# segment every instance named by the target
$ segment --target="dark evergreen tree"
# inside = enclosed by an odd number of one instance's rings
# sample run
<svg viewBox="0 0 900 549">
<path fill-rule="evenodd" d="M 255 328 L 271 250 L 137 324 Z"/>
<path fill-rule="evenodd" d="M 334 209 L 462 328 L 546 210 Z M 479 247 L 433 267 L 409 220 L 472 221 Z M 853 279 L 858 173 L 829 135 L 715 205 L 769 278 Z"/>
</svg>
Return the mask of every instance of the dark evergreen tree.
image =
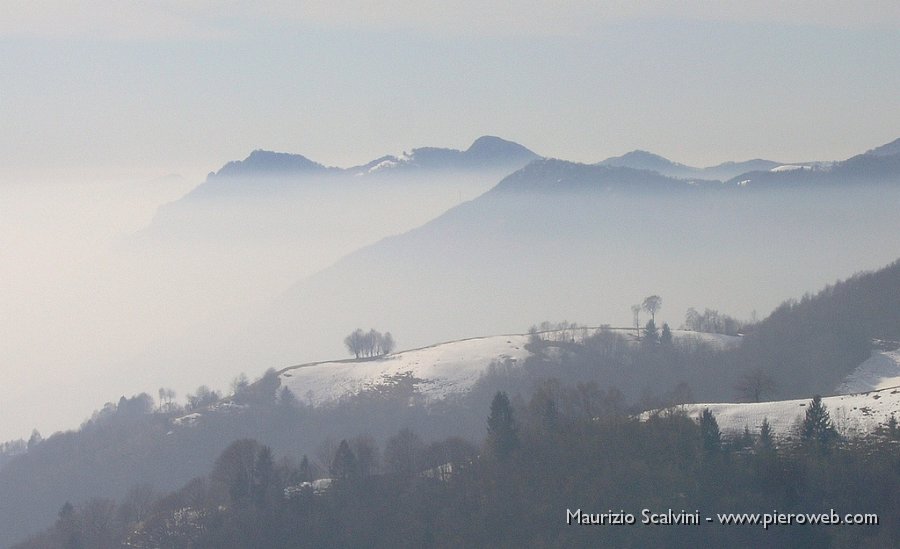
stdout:
<svg viewBox="0 0 900 549">
<path fill-rule="evenodd" d="M 378 470 L 380 453 L 377 443 L 373 437 L 366 435 L 360 435 L 355 437 L 349 442 L 356 458 L 358 475 L 366 477 L 373 474 Z"/>
<path fill-rule="evenodd" d="M 673 344 L 673 338 L 671 330 L 668 323 L 664 323 L 662 327 L 660 338 L 660 342 L 662 345 L 669 346 Z"/>
<path fill-rule="evenodd" d="M 490 408 L 490 414 L 488 420 L 488 446 L 495 457 L 502 461 L 507 459 L 512 452 L 519 446 L 518 430 L 513 415 L 509 399 L 506 393 L 498 391 L 493 398 Z"/>
<path fill-rule="evenodd" d="M 39 444 L 43 441 L 43 437 L 37 429 L 33 429 L 32 433 L 27 443 L 27 447 L 29 451 L 32 450 Z"/>
<path fill-rule="evenodd" d="M 774 449 L 774 441 L 770 425 L 766 417 L 764 418 L 760 428 L 759 437 L 757 441 L 757 446 L 762 450 L 766 450 L 766 451 Z"/>
<path fill-rule="evenodd" d="M 739 440 L 739 444 L 740 448 L 751 448 L 753 445 L 753 438 L 751 432 L 750 434 L 749 426 L 745 425 L 743 432 Z"/>
<path fill-rule="evenodd" d="M 541 421 L 542 427 L 545 431 L 550 432 L 556 431 L 559 425 L 559 412 L 556 402 L 552 398 L 548 398 L 543 401 L 541 409 Z"/>
<path fill-rule="evenodd" d="M 900 436 L 900 428 L 898 428 L 898 422 L 894 414 L 892 413 L 887 423 L 887 427 L 888 435 L 892 440 L 897 440 Z"/>
<path fill-rule="evenodd" d="M 659 341 L 659 333 L 653 318 L 646 323 L 643 333 L 644 338 L 644 342 L 649 343 L 654 343 Z"/>
<path fill-rule="evenodd" d="M 357 470 L 357 463 L 356 458 L 349 445 L 346 439 L 343 439 L 339 445 L 331 464 L 330 469 L 330 473 L 334 478 L 341 479 L 348 479 L 356 476 Z"/>
<path fill-rule="evenodd" d="M 801 427 L 801 438 L 804 443 L 823 451 L 827 450 L 836 442 L 839 437 L 837 432 L 832 422 L 827 408 L 822 402 L 822 397 L 816 394 L 807 408 L 804 420 Z"/>
<path fill-rule="evenodd" d="M 310 465 L 309 460 L 305 453 L 302 457 L 299 467 L 298 474 L 298 480 L 301 482 L 309 482 L 313 480 L 312 470 Z"/>
<path fill-rule="evenodd" d="M 292 410 L 298 406 L 298 401 L 295 395 L 289 388 L 285 386 L 281 390 L 279 394 L 278 403 L 283 409 L 288 410 Z"/>
<path fill-rule="evenodd" d="M 276 483 L 273 453 L 270 447 L 264 445 L 259 451 L 254 466 L 253 477 L 252 494 L 255 504 L 260 507 L 267 506 L 273 499 L 273 489 Z"/>
<path fill-rule="evenodd" d="M 720 448 L 721 444 L 721 435 L 717 421 L 709 408 L 704 408 L 700 417 L 700 432 L 702 445 L 705 452 L 709 454 L 717 452 Z"/>
<path fill-rule="evenodd" d="M 234 442 L 220 454 L 215 463 L 211 476 L 212 481 L 226 490 L 231 502 L 241 504 L 246 502 L 251 495 L 253 490 L 255 465 L 260 446 L 256 440 L 250 439 L 241 439 Z"/>
<path fill-rule="evenodd" d="M 386 443 L 384 453 L 384 462 L 386 470 L 391 473 L 401 476 L 409 477 L 421 472 L 424 467 L 423 460 L 425 445 L 421 438 L 408 428 L 404 428 L 396 435 L 390 438 Z"/>
</svg>

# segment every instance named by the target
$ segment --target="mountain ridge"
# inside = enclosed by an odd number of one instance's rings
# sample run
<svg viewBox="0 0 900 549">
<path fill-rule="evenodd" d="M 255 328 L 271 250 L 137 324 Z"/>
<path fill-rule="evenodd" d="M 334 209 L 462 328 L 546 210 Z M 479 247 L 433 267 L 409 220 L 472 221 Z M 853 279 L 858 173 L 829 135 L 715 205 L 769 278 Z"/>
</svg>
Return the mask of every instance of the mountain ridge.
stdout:
<svg viewBox="0 0 900 549">
<path fill-rule="evenodd" d="M 449 170 L 475 170 L 511 168 L 511 172 L 526 167 L 530 162 L 548 159 L 518 143 L 495 136 L 485 135 L 475 139 L 466 150 L 441 147 L 417 147 L 399 156 L 387 154 L 363 164 L 346 168 L 328 167 L 301 154 L 255 149 L 246 159 L 229 161 L 218 170 L 209 174 L 206 181 L 193 190 L 188 196 L 209 195 L 204 188 L 213 182 L 230 179 L 265 178 L 301 178 L 326 175 L 365 176 L 405 173 L 438 172 Z M 863 169 L 862 163 L 868 164 L 870 170 L 893 170 L 897 167 L 888 159 L 900 153 L 900 138 L 845 160 L 828 163 L 819 162 L 785 163 L 759 158 L 743 161 L 727 161 L 709 167 L 695 167 L 680 163 L 646 150 L 638 149 L 588 165 L 651 171 L 667 177 L 690 180 L 719 181 L 734 184 L 747 180 L 752 173 L 757 181 L 763 179 L 783 180 L 790 177 L 782 172 L 804 170 L 825 173 L 835 173 L 835 177 L 848 176 L 840 170 L 855 164 L 858 169 Z M 770 172 L 781 174 L 773 176 L 759 175 Z"/>
<path fill-rule="evenodd" d="M 694 178 L 723 181 L 747 172 L 767 170 L 777 167 L 782 163 L 763 159 L 753 159 L 745 161 L 727 161 L 710 167 L 695 167 L 672 161 L 664 157 L 648 151 L 638 149 L 615 157 L 610 157 L 595 164 L 600 165 L 638 169 L 649 170 L 671 177 L 686 179 Z"/>
</svg>

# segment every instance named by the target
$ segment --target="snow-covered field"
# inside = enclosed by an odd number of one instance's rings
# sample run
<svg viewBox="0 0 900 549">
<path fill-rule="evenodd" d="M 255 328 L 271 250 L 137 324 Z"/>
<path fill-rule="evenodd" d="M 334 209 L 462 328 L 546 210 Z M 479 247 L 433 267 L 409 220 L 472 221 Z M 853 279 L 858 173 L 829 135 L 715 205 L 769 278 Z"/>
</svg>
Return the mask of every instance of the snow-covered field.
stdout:
<svg viewBox="0 0 900 549">
<path fill-rule="evenodd" d="M 742 433 L 746 425 L 752 434 L 758 434 L 762 421 L 767 418 L 774 435 L 782 438 L 794 435 L 804 416 L 811 399 L 792 400 L 756 403 L 725 403 L 691 404 L 683 406 L 684 411 L 692 417 L 698 418 L 704 408 L 709 408 L 715 417 L 722 433 L 728 435 L 736 435 Z M 890 387 L 882 390 L 826 397 L 822 399 L 839 433 L 846 435 L 870 432 L 882 425 L 886 425 L 892 415 L 896 414 L 900 420 L 900 387 Z"/>
<path fill-rule="evenodd" d="M 524 347 L 528 340 L 528 335 L 503 335 L 462 340 L 397 353 L 372 359 L 316 363 L 288 368 L 280 373 L 282 385 L 287 387 L 300 399 L 315 405 L 335 400 L 346 395 L 350 395 L 392 384 L 397 379 L 408 376 L 418 380 L 415 385 L 418 392 L 429 401 L 468 391 L 493 361 L 510 361 L 520 364 L 530 353 Z"/>
</svg>

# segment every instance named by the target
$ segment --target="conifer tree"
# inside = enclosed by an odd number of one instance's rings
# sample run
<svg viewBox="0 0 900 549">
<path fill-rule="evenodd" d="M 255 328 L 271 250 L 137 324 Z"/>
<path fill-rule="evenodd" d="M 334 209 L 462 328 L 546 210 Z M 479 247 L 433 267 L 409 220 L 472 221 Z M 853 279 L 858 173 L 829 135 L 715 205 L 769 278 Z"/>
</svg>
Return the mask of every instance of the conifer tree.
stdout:
<svg viewBox="0 0 900 549">
<path fill-rule="evenodd" d="M 801 438 L 804 443 L 813 445 L 817 447 L 821 450 L 827 450 L 838 438 L 838 434 L 832 422 L 827 408 L 822 402 L 822 397 L 816 394 L 807 408 L 804 420 L 801 427 Z"/>
<path fill-rule="evenodd" d="M 356 475 L 357 467 L 357 460 L 346 439 L 343 439 L 340 444 L 331 463 L 330 470 L 331 475 L 335 478 L 342 479 L 347 479 Z"/>
<path fill-rule="evenodd" d="M 721 442 L 721 435 L 717 421 L 709 408 L 704 408 L 700 417 L 700 423 L 701 439 L 704 451 L 709 454 L 717 452 L 720 448 Z"/>
<path fill-rule="evenodd" d="M 644 341 L 648 343 L 653 343 L 659 341 L 659 334 L 653 318 L 646 323 L 644 330 Z"/>
<path fill-rule="evenodd" d="M 306 454 L 304 454 L 301 460 L 298 471 L 298 480 L 301 482 L 311 482 L 313 478 L 311 466 L 308 458 Z"/>
<path fill-rule="evenodd" d="M 673 341 L 673 336 L 670 328 L 668 323 L 664 323 L 662 327 L 660 338 L 660 344 L 667 346 L 672 345 Z"/>
<path fill-rule="evenodd" d="M 758 437 L 757 444 L 761 450 L 770 450 L 774 449 L 774 441 L 770 425 L 766 417 L 764 418 L 760 428 L 759 439 Z"/>
<path fill-rule="evenodd" d="M 505 392 L 498 391 L 492 401 L 490 408 L 490 415 L 488 419 L 488 444 L 490 449 L 498 459 L 502 461 L 508 458 L 511 453 L 519 446 L 518 434 L 509 399 Z"/>
</svg>

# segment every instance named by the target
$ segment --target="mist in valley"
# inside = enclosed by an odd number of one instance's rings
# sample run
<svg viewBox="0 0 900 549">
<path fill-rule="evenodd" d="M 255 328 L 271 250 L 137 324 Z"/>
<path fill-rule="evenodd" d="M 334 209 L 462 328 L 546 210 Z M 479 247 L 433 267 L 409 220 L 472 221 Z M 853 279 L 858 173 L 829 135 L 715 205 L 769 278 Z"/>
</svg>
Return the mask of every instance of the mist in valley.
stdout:
<svg viewBox="0 0 900 549">
<path fill-rule="evenodd" d="M 104 403 L 145 391 L 155 396 L 159 387 L 174 388 L 180 399 L 202 383 L 225 391 L 242 371 L 254 377 L 276 364 L 260 359 L 232 360 L 224 350 L 233 336 L 290 286 L 358 248 L 421 225 L 451 207 L 489 189 L 503 173 L 489 170 L 483 173 L 433 174 L 428 178 L 400 176 L 376 181 L 359 177 L 281 179 L 268 177 L 240 178 L 237 194 L 214 192 L 195 200 L 198 183 L 175 175 L 151 180 L 14 182 L 0 186 L 0 225 L 4 242 L 0 264 L 4 317 L 2 349 L 6 386 L 17 388 L 3 399 L 0 439 L 27 438 L 34 427 L 45 434 L 76 427 Z M 201 368 L 185 355 L 169 354 L 173 348 L 193 350 L 190 339 L 198 336 L 218 343 Z M 278 189 L 267 195 L 258 190 L 268 185 Z"/>
</svg>

